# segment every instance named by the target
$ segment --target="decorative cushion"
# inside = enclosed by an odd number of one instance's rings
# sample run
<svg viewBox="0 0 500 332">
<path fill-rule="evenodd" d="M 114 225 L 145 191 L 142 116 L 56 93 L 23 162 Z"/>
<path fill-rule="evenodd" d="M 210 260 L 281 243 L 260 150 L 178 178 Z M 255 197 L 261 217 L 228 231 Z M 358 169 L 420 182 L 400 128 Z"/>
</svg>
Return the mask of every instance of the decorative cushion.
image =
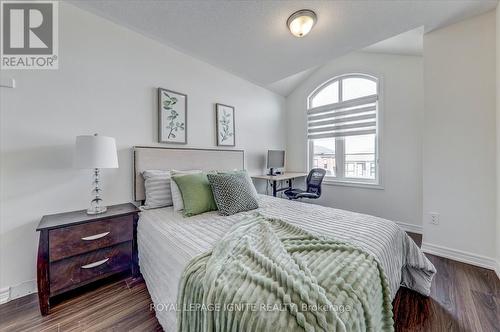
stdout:
<svg viewBox="0 0 500 332">
<path fill-rule="evenodd" d="M 143 208 L 148 209 L 170 206 L 173 204 L 171 190 L 171 176 L 170 171 L 156 170 L 147 170 L 142 173 L 144 179 L 145 191 L 145 195 L 146 199 Z"/>
<path fill-rule="evenodd" d="M 171 192 L 173 204 L 174 211 L 178 212 L 183 210 L 184 206 L 182 196 L 178 186 L 175 181 L 171 181 Z M 200 170 L 190 170 L 184 171 L 172 170 L 171 172 L 171 176 L 180 176 L 188 174 L 192 174 L 201 173 L 203 172 Z"/>
<path fill-rule="evenodd" d="M 181 193 L 184 207 L 183 212 L 184 216 L 191 216 L 210 211 L 217 210 L 217 207 L 207 178 L 207 174 L 203 173 L 198 173 L 194 174 L 176 175 L 172 177 Z"/>
<path fill-rule="evenodd" d="M 246 171 L 240 171 L 236 172 L 232 172 L 215 174 L 207 174 L 208 180 L 212 188 L 213 195 L 220 214 L 227 216 L 240 212 L 252 210 L 258 208 L 258 198 L 256 190 L 249 176 Z"/>
<path fill-rule="evenodd" d="M 248 174 L 247 170 L 242 170 L 234 169 L 236 170 L 228 171 L 219 171 L 216 173 L 221 174 L 244 174 L 247 178 L 251 186 L 250 186 L 255 197 L 258 197 L 258 193 L 255 187 L 251 178 Z"/>
</svg>

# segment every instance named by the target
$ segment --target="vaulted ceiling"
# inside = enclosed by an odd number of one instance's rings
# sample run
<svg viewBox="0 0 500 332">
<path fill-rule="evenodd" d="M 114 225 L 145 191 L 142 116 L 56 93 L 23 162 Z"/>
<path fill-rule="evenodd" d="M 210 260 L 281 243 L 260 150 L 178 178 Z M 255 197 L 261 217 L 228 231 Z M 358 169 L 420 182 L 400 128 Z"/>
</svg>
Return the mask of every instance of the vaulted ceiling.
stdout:
<svg viewBox="0 0 500 332">
<path fill-rule="evenodd" d="M 498 0 L 472 1 L 453 0 L 429 1 L 250 1 L 207 1 L 113 0 L 90 1 L 78 0 L 72 2 L 79 7 L 88 10 L 204 61 L 269 89 L 280 85 L 280 81 L 290 76 L 296 81 L 314 68 L 333 59 L 423 25 L 426 32 L 446 25 L 467 17 L 479 14 L 495 8 Z M 310 34 L 301 40 L 291 35 L 286 26 L 286 21 L 290 14 L 304 8 L 315 10 L 319 20 Z M 285 94 L 285 88 L 277 92 Z"/>
</svg>

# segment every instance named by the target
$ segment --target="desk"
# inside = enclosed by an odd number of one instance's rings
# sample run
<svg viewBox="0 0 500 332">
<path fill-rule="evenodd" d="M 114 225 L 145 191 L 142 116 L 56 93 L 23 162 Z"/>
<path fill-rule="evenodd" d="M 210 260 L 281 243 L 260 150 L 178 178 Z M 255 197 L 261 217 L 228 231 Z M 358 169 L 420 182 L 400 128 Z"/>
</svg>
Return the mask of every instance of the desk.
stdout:
<svg viewBox="0 0 500 332">
<path fill-rule="evenodd" d="M 269 181 L 271 181 L 271 185 L 273 193 L 273 196 L 276 197 L 277 196 L 277 192 L 284 191 L 292 188 L 292 180 L 296 178 L 305 177 L 309 174 L 308 173 L 296 172 L 285 172 L 284 174 L 274 175 L 275 176 L 268 175 L 264 175 L 252 176 L 253 179 L 261 179 Z M 283 181 L 281 180 L 286 180 L 288 184 L 288 187 L 277 189 L 277 181 Z"/>
</svg>

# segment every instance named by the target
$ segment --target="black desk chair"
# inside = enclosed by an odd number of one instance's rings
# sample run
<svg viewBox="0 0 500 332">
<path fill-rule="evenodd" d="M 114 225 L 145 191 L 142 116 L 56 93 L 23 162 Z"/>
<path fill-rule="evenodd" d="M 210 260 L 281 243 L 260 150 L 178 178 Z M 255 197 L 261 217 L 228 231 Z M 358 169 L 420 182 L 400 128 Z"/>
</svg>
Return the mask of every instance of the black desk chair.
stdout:
<svg viewBox="0 0 500 332">
<path fill-rule="evenodd" d="M 326 173 L 326 170 L 319 168 L 313 168 L 309 173 L 306 180 L 307 186 L 306 190 L 298 189 L 289 189 L 284 192 L 287 197 L 291 200 L 296 199 L 303 198 L 318 199 L 321 195 L 321 185 L 323 180 Z"/>
</svg>

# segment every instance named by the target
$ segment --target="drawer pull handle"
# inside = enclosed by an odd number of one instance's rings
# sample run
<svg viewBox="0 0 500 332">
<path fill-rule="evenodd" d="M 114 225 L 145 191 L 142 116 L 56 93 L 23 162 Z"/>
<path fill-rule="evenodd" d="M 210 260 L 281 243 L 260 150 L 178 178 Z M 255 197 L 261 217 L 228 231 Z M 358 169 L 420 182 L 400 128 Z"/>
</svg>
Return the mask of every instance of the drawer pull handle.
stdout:
<svg viewBox="0 0 500 332">
<path fill-rule="evenodd" d="M 80 238 L 84 241 L 90 241 L 102 238 L 108 235 L 111 232 L 103 232 L 105 233 L 101 233 L 86 237 Z"/>
<path fill-rule="evenodd" d="M 105 259 L 92 263 L 85 265 L 81 266 L 82 269 L 87 269 L 96 267 L 101 265 L 105 263 L 109 260 L 109 258 L 105 258 Z"/>
</svg>

